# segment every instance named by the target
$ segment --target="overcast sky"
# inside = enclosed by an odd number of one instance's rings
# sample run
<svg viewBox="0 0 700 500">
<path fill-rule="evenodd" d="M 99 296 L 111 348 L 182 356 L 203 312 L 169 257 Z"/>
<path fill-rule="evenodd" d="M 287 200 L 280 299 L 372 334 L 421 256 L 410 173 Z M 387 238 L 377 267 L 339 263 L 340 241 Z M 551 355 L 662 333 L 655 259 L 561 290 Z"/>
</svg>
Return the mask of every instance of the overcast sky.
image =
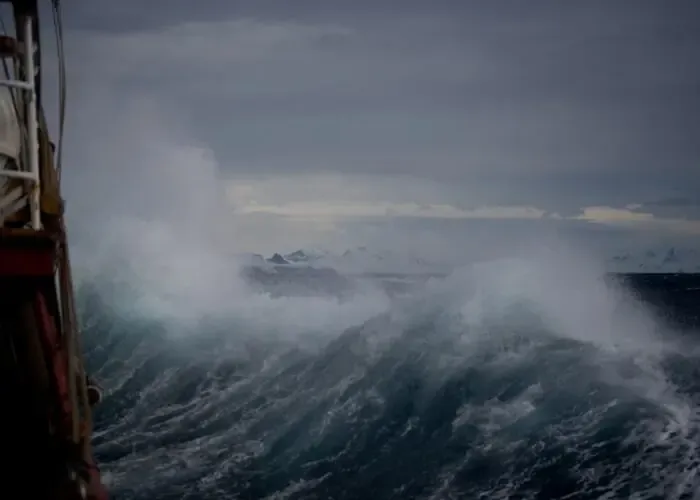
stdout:
<svg viewBox="0 0 700 500">
<path fill-rule="evenodd" d="M 64 4 L 69 88 L 65 183 L 75 231 L 96 234 L 97 223 L 128 217 L 186 227 L 201 225 L 235 238 L 236 246 L 252 251 L 291 250 L 299 246 L 343 247 L 355 244 L 446 245 L 481 238 L 497 246 L 508 235 L 527 240 L 542 231 L 588 239 L 591 234 L 617 241 L 699 241 L 700 222 L 700 5 L 694 1 L 499 1 L 279 0 L 119 1 L 94 0 Z M 53 109 L 53 62 L 47 62 L 46 107 Z"/>
</svg>

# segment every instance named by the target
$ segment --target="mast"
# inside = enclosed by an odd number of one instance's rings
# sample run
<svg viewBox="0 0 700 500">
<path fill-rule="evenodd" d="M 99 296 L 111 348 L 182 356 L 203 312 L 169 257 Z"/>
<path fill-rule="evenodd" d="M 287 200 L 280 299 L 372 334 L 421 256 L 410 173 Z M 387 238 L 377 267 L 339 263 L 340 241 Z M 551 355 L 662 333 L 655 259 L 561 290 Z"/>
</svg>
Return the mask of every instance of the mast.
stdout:
<svg viewBox="0 0 700 500">
<path fill-rule="evenodd" d="M 57 154 L 50 140 L 42 105 L 38 1 L 34 0 L 0 0 L 0 4 L 11 4 L 16 37 L 0 36 L 0 53 L 5 79 L 0 81 L 0 399 L 0 430 L 8 433 L 3 445 L 10 466 L 0 469 L 0 475 L 6 478 L 4 485 L 17 484 L 22 477 L 22 497 L 103 500 L 107 498 L 91 449 L 92 421 L 91 407 L 97 400 L 98 391 L 85 372 L 79 342 L 62 199 L 60 193 L 60 165 L 65 87 L 59 0 L 51 1 L 59 58 L 60 127 Z"/>
</svg>

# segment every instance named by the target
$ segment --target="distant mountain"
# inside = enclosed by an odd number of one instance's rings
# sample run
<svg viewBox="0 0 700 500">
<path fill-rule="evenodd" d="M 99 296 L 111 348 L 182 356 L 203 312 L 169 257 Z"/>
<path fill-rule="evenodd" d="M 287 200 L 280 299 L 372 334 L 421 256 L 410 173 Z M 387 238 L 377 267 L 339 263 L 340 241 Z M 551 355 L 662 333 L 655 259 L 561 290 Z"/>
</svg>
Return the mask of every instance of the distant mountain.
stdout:
<svg viewBox="0 0 700 500">
<path fill-rule="evenodd" d="M 326 255 L 328 255 L 328 252 L 312 250 L 304 250 L 300 249 L 290 253 L 283 256 L 288 262 L 293 263 L 311 263 L 317 261 L 322 258 Z"/>
<path fill-rule="evenodd" d="M 278 253 L 276 253 L 271 257 L 267 259 L 266 259 L 269 263 L 277 265 L 286 265 L 290 263 L 283 257 Z"/>
<path fill-rule="evenodd" d="M 244 267 L 255 267 L 271 271 L 281 268 L 299 268 L 332 269 L 343 274 L 414 274 L 418 275 L 448 273 L 454 266 L 432 262 L 420 256 L 415 256 L 408 250 L 404 252 L 394 251 L 377 252 L 362 246 L 337 253 L 320 250 L 300 249 L 286 254 L 276 253 L 266 258 L 258 254 L 247 254 L 240 259 Z M 606 264 L 609 271 L 625 273 L 665 273 L 700 272 L 700 250 L 691 248 L 664 247 L 631 251 L 624 251 L 610 257 Z"/>
<path fill-rule="evenodd" d="M 622 253 L 614 256 L 608 262 L 611 271 L 615 272 L 634 273 L 655 273 L 659 272 L 666 273 L 700 272 L 700 250 L 694 249 L 682 249 L 675 247 L 654 250 L 648 249 L 643 251 Z"/>
<path fill-rule="evenodd" d="M 349 249 L 341 253 L 333 253 L 325 251 L 298 250 L 284 255 L 284 259 L 288 262 L 295 265 L 304 265 L 316 268 L 332 268 L 344 273 L 355 274 L 373 273 L 420 274 L 439 272 L 443 272 L 445 267 L 429 262 L 425 258 L 412 255 L 409 250 L 405 252 L 387 251 L 381 252 L 373 251 L 363 246 Z"/>
<path fill-rule="evenodd" d="M 333 253 L 326 251 L 300 249 L 290 253 L 284 254 L 278 252 L 266 258 L 258 254 L 249 254 L 239 255 L 238 259 L 244 268 L 255 267 L 271 271 L 276 268 L 282 267 L 309 267 L 317 269 L 332 269 L 345 274 L 360 274 L 373 273 L 396 274 L 427 274 L 445 271 L 445 267 L 429 262 L 425 258 L 414 256 L 409 253 L 389 252 L 376 252 L 363 247 L 358 247 L 339 253 Z"/>
<path fill-rule="evenodd" d="M 303 250 L 298 250 L 296 251 L 291 253 L 284 256 L 285 259 L 289 262 L 308 262 L 309 258 Z"/>
</svg>

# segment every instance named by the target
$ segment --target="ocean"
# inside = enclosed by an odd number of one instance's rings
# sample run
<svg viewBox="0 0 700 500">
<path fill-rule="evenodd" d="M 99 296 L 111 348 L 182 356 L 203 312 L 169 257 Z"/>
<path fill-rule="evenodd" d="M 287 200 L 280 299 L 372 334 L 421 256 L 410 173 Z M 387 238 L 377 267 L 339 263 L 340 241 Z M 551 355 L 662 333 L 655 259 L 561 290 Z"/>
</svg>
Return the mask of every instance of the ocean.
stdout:
<svg viewBox="0 0 700 500">
<path fill-rule="evenodd" d="M 278 269 L 246 273 L 247 290 L 221 298 L 202 314 L 180 314 L 200 304 L 190 296 L 166 297 L 156 304 L 146 291 L 102 278 L 82 281 L 78 295 L 88 367 L 107 392 L 96 412 L 95 450 L 106 482 L 114 499 L 578 499 L 700 499 L 700 275 L 596 275 L 584 269 L 546 268 L 511 262 L 459 270 L 447 276 L 385 275 L 344 277 L 331 271 Z"/>
</svg>

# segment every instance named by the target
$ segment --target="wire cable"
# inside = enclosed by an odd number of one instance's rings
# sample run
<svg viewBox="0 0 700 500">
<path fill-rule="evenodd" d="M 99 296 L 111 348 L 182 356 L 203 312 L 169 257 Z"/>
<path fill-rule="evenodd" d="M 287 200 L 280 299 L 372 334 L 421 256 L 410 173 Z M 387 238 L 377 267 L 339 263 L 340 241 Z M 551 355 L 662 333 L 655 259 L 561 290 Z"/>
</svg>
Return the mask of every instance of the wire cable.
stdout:
<svg viewBox="0 0 700 500">
<path fill-rule="evenodd" d="M 60 0 L 52 0 L 52 5 L 53 21 L 55 34 L 58 65 L 59 109 L 59 125 L 58 138 L 56 146 L 55 166 L 57 174 L 57 178 L 60 186 L 62 167 L 62 161 L 63 143 L 65 123 L 66 97 L 66 75 L 65 58 L 63 36 L 63 30 Z"/>
</svg>

